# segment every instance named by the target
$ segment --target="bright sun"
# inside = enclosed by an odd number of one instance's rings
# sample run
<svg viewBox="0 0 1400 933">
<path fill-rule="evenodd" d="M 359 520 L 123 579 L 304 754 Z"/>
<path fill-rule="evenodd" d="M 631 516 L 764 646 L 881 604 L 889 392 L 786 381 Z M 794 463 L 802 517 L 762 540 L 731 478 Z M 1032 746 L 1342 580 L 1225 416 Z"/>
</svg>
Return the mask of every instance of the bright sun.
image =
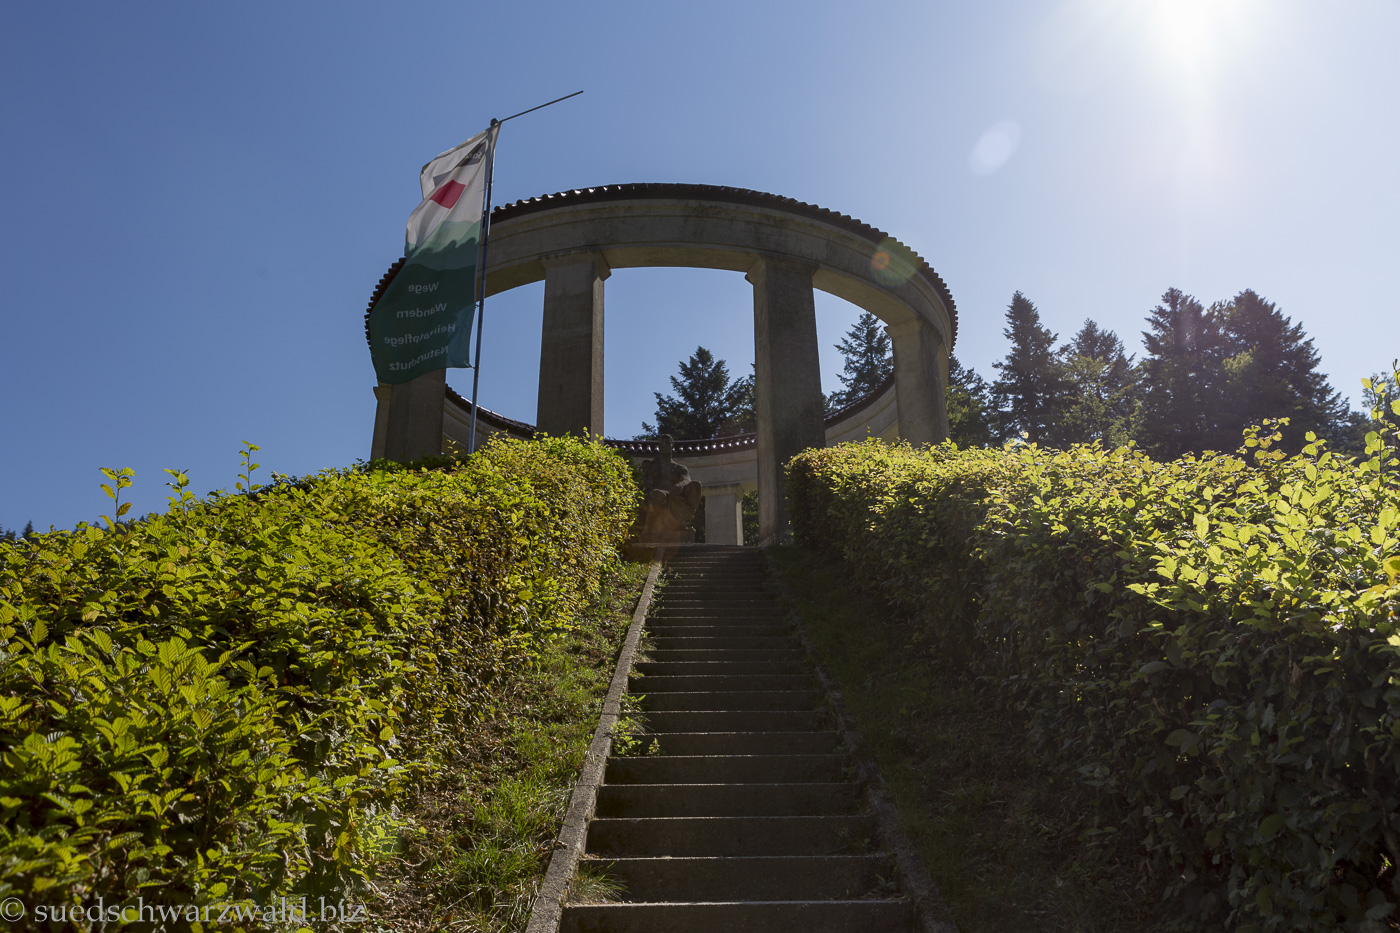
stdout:
<svg viewBox="0 0 1400 933">
<path fill-rule="evenodd" d="M 1181 76 L 1205 77 L 1202 72 L 1213 70 L 1227 58 L 1227 52 L 1246 37 L 1251 21 L 1256 21 L 1260 12 L 1258 0 L 1148 0 L 1143 6 L 1146 12 L 1146 26 L 1152 44 L 1167 64 Z"/>
</svg>

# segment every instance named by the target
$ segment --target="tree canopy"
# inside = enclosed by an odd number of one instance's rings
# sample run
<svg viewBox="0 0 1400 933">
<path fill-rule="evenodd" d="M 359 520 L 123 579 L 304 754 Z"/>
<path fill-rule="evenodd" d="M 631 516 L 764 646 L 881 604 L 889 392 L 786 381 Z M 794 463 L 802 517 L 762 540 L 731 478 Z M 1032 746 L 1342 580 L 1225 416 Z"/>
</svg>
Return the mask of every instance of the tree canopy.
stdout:
<svg viewBox="0 0 1400 933">
<path fill-rule="evenodd" d="M 1018 290 L 1014 295 L 1006 313 L 1007 326 L 1002 333 L 1011 343 L 1011 349 L 1003 362 L 994 365 L 1002 374 L 991 386 L 997 432 L 1003 438 L 1023 435 L 1029 442 L 1044 443 L 1050 441 L 1065 404 L 1068 387 L 1054 351 L 1056 335 L 1042 325 L 1036 306 Z"/>
<path fill-rule="evenodd" d="M 829 394 L 826 400 L 827 411 L 834 411 L 871 393 L 888 377 L 893 368 L 891 341 L 879 319 L 869 312 L 863 312 L 836 347 L 844 356 L 844 371 L 840 376 L 844 388 Z"/>
<path fill-rule="evenodd" d="M 675 396 L 654 393 L 656 401 L 655 425 L 643 422 L 643 433 L 637 439 L 651 439 L 667 433 L 676 439 L 706 439 L 718 436 L 747 412 L 751 418 L 753 393 L 751 376 L 732 383 L 725 360 L 716 360 L 708 349 L 700 345 L 690 359 L 679 362 L 679 375 L 669 377 Z"/>
</svg>

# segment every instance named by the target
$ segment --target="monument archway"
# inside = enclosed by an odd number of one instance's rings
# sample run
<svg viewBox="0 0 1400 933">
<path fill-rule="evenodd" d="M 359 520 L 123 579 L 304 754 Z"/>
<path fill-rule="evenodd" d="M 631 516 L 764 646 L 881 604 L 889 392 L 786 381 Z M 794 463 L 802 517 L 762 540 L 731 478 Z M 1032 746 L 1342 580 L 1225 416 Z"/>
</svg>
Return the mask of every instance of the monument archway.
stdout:
<svg viewBox="0 0 1400 933">
<path fill-rule="evenodd" d="M 756 438 L 761 540 L 772 540 L 786 529 L 781 464 L 802 450 L 826 444 L 813 289 L 827 291 L 881 318 L 892 339 L 898 436 L 915 444 L 935 443 L 947 437 L 946 388 L 948 355 L 956 336 L 956 308 L 946 285 L 921 257 L 887 234 L 848 216 L 788 198 L 745 189 L 689 184 L 631 184 L 568 191 L 515 202 L 493 210 L 485 284 L 487 296 L 542 280 L 545 290 L 536 429 L 552 434 L 585 433 L 603 436 L 603 372 L 604 282 L 615 269 L 649 266 L 712 268 L 742 272 L 754 288 Z M 379 386 L 374 454 L 408 460 L 441 450 L 446 373 L 439 371 L 397 386 Z M 371 301 L 371 307 L 396 269 L 391 268 Z"/>
</svg>

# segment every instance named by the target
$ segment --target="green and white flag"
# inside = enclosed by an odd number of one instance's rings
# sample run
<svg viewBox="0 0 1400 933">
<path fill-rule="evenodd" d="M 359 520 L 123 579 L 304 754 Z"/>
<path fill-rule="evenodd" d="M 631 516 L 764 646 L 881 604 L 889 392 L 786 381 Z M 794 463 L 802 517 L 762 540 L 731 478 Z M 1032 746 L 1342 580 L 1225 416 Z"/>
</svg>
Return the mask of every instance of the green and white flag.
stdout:
<svg viewBox="0 0 1400 933">
<path fill-rule="evenodd" d="M 379 382 L 393 384 L 404 383 L 435 369 L 470 367 L 471 321 L 477 294 L 479 245 L 482 233 L 484 192 L 498 129 L 497 125 L 433 159 L 423 167 L 420 180 L 424 199 L 408 219 L 404 263 L 370 312 L 368 324 L 372 360 Z"/>
</svg>

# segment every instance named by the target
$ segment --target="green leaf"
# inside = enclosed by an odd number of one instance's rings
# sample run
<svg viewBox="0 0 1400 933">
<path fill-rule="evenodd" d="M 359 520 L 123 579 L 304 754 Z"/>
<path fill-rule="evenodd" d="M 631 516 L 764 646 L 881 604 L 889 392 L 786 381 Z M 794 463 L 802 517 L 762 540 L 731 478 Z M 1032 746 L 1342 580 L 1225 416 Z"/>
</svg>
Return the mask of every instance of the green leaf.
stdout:
<svg viewBox="0 0 1400 933">
<path fill-rule="evenodd" d="M 1271 839 L 1285 826 L 1285 817 L 1280 814 L 1272 814 L 1264 819 L 1259 825 L 1259 833 L 1266 840 Z"/>
<path fill-rule="evenodd" d="M 1185 729 L 1178 729 L 1170 733 L 1166 739 L 1166 744 L 1171 745 L 1178 746 L 1184 749 L 1188 747 L 1197 746 L 1199 743 L 1199 737 L 1197 734 Z"/>
</svg>

